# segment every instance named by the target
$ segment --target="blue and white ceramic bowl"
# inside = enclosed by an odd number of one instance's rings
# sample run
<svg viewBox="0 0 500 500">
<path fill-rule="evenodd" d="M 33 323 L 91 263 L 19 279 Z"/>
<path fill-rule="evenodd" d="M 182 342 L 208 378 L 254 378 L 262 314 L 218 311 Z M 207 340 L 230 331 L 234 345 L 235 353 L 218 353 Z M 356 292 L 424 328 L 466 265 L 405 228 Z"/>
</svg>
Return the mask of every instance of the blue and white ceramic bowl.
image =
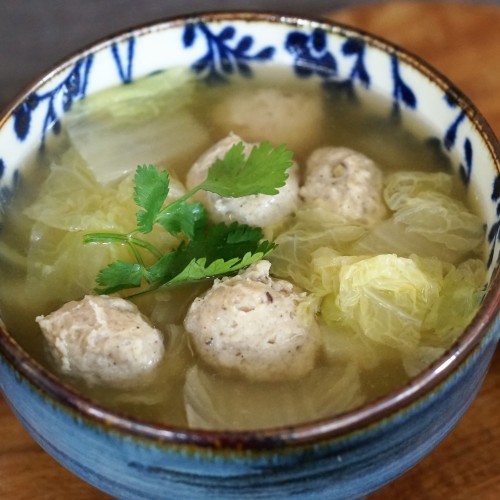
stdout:
<svg viewBox="0 0 500 500">
<path fill-rule="evenodd" d="M 71 107 L 72 103 L 104 88 L 127 83 L 153 72 L 179 66 L 188 66 L 196 78 L 226 82 L 238 76 L 250 78 L 265 66 L 276 64 L 286 66 L 290 78 L 308 79 L 362 99 L 372 91 L 389 97 L 388 111 L 403 121 L 413 114 L 421 116 L 436 132 L 435 137 L 422 137 L 452 156 L 457 177 L 477 191 L 486 219 L 489 280 L 489 292 L 476 318 L 454 345 L 428 369 L 405 386 L 383 398 L 350 413 L 293 427 L 256 432 L 209 432 L 152 425 L 114 414 L 79 396 L 32 360 L 2 327 L 0 331 L 0 387 L 21 422 L 46 451 L 86 481 L 117 497 L 124 498 L 258 498 L 355 498 L 374 491 L 401 474 L 430 452 L 460 419 L 478 391 L 500 336 L 499 301 L 500 145 L 487 124 L 469 100 L 446 79 L 416 57 L 376 37 L 343 26 L 285 16 L 245 13 L 221 13 L 174 19 L 129 31 L 104 41 L 72 57 L 39 80 L 17 100 L 0 122 L 0 216 L 16 189 L 22 189 L 23 166 L 29 155 L 60 129 L 60 119 Z"/>
</svg>

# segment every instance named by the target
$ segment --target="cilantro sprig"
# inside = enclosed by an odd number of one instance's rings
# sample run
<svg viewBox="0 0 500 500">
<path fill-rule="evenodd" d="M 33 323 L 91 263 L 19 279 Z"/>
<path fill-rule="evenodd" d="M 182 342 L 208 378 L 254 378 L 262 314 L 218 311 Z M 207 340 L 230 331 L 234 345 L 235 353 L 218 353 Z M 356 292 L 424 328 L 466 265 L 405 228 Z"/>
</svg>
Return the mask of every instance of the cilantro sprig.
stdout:
<svg viewBox="0 0 500 500">
<path fill-rule="evenodd" d="M 234 222 L 229 225 L 223 223 L 215 225 L 210 224 L 207 212 L 201 203 L 191 203 L 187 201 L 198 191 L 204 190 L 226 197 L 240 197 L 257 194 L 277 195 L 279 187 L 284 186 L 288 175 L 286 171 L 292 164 L 292 153 L 283 145 L 275 148 L 268 142 L 253 147 L 247 159 L 244 154 L 244 143 L 237 143 L 220 159 L 215 161 L 209 169 L 205 180 L 178 199 L 166 204 L 170 183 L 169 173 L 151 165 L 138 166 L 134 178 L 134 200 L 139 209 L 136 214 L 137 228 L 128 233 L 91 233 L 84 236 L 84 243 L 107 244 L 111 243 L 124 244 L 130 248 L 135 262 L 115 261 L 99 272 L 96 281 L 99 286 L 95 291 L 99 294 L 110 294 L 133 288 L 140 288 L 136 295 L 233 273 L 263 258 L 275 248 L 275 243 L 263 240 L 262 229 Z M 172 235 L 182 238 L 178 247 L 165 253 L 139 236 L 151 232 L 157 223 Z M 146 265 L 143 252 L 149 253 L 154 263 Z"/>
</svg>

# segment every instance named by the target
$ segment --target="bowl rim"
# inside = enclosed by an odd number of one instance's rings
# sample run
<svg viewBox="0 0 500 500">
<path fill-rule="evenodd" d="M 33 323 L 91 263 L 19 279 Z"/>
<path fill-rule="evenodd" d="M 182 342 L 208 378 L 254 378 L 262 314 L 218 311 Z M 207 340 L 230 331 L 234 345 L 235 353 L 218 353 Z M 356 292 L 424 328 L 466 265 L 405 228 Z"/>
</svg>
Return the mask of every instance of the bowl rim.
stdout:
<svg viewBox="0 0 500 500">
<path fill-rule="evenodd" d="M 0 318 L 0 353 L 10 364 L 13 370 L 19 372 L 35 389 L 54 401 L 67 411 L 74 412 L 88 421 L 137 438 L 175 445 L 192 445 L 212 449 L 253 450 L 269 450 L 282 447 L 312 445 L 322 441 L 341 437 L 374 424 L 399 413 L 427 396 L 461 367 L 487 337 L 499 314 L 500 292 L 500 272 L 498 261 L 492 275 L 489 292 L 476 316 L 452 346 L 426 369 L 403 385 L 368 403 L 341 414 L 296 425 L 249 431 L 213 431 L 149 422 L 109 410 L 80 394 L 33 359 L 10 335 Z M 487 121 L 466 95 L 438 70 L 417 55 L 385 38 L 331 19 L 282 13 L 271 11 L 224 10 L 220 11 L 206 11 L 169 17 L 123 29 L 91 43 L 53 64 L 50 69 L 27 85 L 4 110 L 0 119 L 0 129 L 16 109 L 33 90 L 41 86 L 80 58 L 103 49 L 133 33 L 137 36 L 181 26 L 187 22 L 253 21 L 294 26 L 315 26 L 329 33 L 360 38 L 369 45 L 396 56 L 406 64 L 414 68 L 453 97 L 477 129 L 489 151 L 500 174 L 500 143 Z M 5 394 L 6 400 L 10 403 L 9 396 Z"/>
</svg>

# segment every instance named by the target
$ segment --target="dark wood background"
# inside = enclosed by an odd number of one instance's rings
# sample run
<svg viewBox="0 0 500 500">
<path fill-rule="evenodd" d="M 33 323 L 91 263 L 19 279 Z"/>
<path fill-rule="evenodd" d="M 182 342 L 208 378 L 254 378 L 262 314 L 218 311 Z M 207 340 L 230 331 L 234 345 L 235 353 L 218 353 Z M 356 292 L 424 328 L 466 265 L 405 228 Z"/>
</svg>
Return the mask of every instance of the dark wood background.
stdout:
<svg viewBox="0 0 500 500">
<path fill-rule="evenodd" d="M 381 35 L 422 56 L 453 80 L 478 106 L 496 132 L 500 135 L 500 8 L 498 2 L 452 2 L 440 3 L 405 2 L 373 3 L 364 6 L 354 5 L 367 2 L 331 1 L 269 1 L 241 2 L 237 0 L 213 2 L 194 1 L 172 2 L 123 0 L 74 2 L 63 0 L 11 2 L 0 0 L 0 108 L 40 72 L 70 52 L 108 33 L 141 22 L 181 12 L 206 9 L 211 6 L 240 8 L 252 5 L 261 9 L 278 9 L 313 15 L 325 15 Z M 497 349 L 490 371 L 475 402 L 455 429 L 431 454 L 409 472 L 379 492 L 371 496 L 371 500 L 414 499 L 421 500 L 497 500 L 500 496 L 500 350 Z M 0 395 L 0 498 L 8 500 L 103 500 L 108 498 L 64 469 L 36 445 L 16 420 Z"/>
</svg>

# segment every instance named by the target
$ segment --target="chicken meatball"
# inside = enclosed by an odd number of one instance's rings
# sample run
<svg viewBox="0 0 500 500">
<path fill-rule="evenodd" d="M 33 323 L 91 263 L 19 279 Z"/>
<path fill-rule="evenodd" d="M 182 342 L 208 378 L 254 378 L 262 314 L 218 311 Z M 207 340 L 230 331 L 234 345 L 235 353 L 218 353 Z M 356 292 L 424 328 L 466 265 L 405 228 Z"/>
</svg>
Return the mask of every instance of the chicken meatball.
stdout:
<svg viewBox="0 0 500 500">
<path fill-rule="evenodd" d="M 102 295 L 104 296 L 86 296 L 80 301 L 69 302 L 56 311 L 46 316 L 40 316 L 36 318 L 47 341 L 48 347 L 54 360 L 63 372 L 82 378 L 91 384 L 105 384 L 119 386 L 123 384 L 139 383 L 142 376 L 151 372 L 164 355 L 163 339 L 161 333 L 147 322 L 134 304 L 124 299 Z"/>
<path fill-rule="evenodd" d="M 294 379 L 302 376 L 311 370 L 314 366 L 319 345 L 319 331 L 313 317 L 303 319 L 298 313 L 298 307 L 305 294 L 296 292 L 292 284 L 285 280 L 274 280 L 269 276 L 270 262 L 262 260 L 252 265 L 245 271 L 236 276 L 215 281 L 213 287 L 203 296 L 194 300 L 185 318 L 184 325 L 189 335 L 190 342 L 195 351 L 206 364 L 223 373 L 237 373 L 250 380 L 264 381 Z"/>
<path fill-rule="evenodd" d="M 261 88 L 259 89 L 245 89 L 230 95 L 216 107 L 213 116 L 215 124 L 225 131 L 231 130 L 253 142 L 260 142 L 267 140 L 276 145 L 287 144 L 288 148 L 300 154 L 307 145 L 314 139 L 319 137 L 323 131 L 324 113 L 324 107 L 321 96 L 292 90 L 284 90 L 273 88 Z"/>
<path fill-rule="evenodd" d="M 235 221 L 253 226 L 266 226 L 279 223 L 282 219 L 294 211 L 298 198 L 298 168 L 296 164 L 288 170 L 288 178 L 285 185 L 280 189 L 278 194 L 274 195 L 259 194 L 236 198 L 224 197 L 211 193 L 203 192 L 196 193 L 197 199 L 204 204 L 214 222 L 231 222 Z M 231 147 L 242 141 L 245 145 L 244 153 L 247 157 L 255 144 L 246 143 L 236 134 L 231 133 L 225 138 L 219 141 L 202 155 L 193 165 L 188 173 L 186 181 L 188 190 L 201 183 L 206 178 L 208 170 L 217 159 L 222 159 Z"/>
<path fill-rule="evenodd" d="M 384 217 L 386 213 L 382 195 L 383 183 L 383 174 L 371 159 L 360 153 L 346 148 L 324 147 L 314 151 L 307 160 L 305 183 L 300 189 L 300 196 L 307 201 L 322 199 L 329 203 L 333 211 L 348 219 L 370 225 Z"/>
</svg>

